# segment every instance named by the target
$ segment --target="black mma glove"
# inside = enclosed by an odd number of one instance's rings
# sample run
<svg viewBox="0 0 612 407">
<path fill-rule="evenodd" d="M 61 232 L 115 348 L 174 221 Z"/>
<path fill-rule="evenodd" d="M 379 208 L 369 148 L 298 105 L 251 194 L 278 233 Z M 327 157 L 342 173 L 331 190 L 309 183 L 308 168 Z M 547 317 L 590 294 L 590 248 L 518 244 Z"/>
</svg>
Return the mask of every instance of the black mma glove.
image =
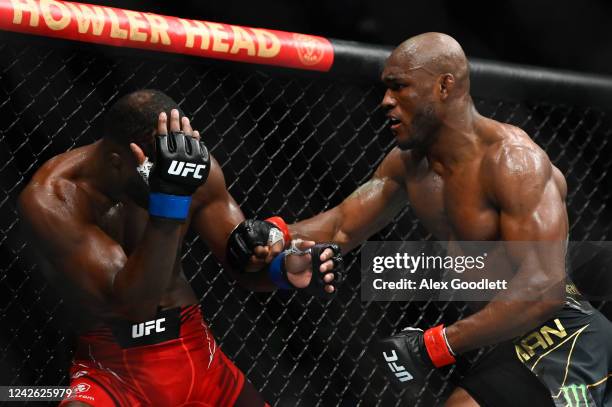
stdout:
<svg viewBox="0 0 612 407">
<path fill-rule="evenodd" d="M 345 277 L 344 265 L 340 247 L 334 243 L 318 243 L 303 253 L 310 252 L 312 264 L 312 276 L 309 285 L 303 288 L 297 288 L 292 285 L 287 278 L 287 272 L 285 266 L 285 256 L 291 254 L 297 254 L 295 250 L 287 250 L 275 257 L 268 269 L 269 276 L 274 283 L 281 289 L 296 289 L 307 293 L 314 296 L 326 299 L 332 298 L 337 291 L 337 286 L 342 283 Z M 333 269 L 323 274 L 318 270 L 322 263 L 320 259 L 321 253 L 329 247 L 333 252 L 331 259 L 334 265 Z M 326 283 L 323 278 L 329 274 L 333 274 L 334 278 L 331 283 Z M 329 293 L 324 290 L 326 285 L 332 285 L 335 289 L 333 293 Z"/>
<path fill-rule="evenodd" d="M 281 240 L 283 248 L 286 242 L 283 231 L 277 225 L 279 218 L 286 230 L 286 225 L 282 219 L 278 217 L 274 217 L 265 220 L 265 221 L 249 219 L 242 222 L 233 230 L 228 239 L 226 247 L 226 259 L 235 271 L 244 271 L 250 260 L 250 257 L 254 255 L 254 250 L 256 246 L 261 246 L 272 245 Z"/>
<path fill-rule="evenodd" d="M 183 221 L 187 218 L 191 201 L 191 196 L 197 188 L 206 182 L 210 169 L 210 157 L 207 149 L 203 142 L 182 132 L 171 132 L 167 135 L 155 135 L 156 146 L 154 163 L 148 180 L 150 188 L 149 205 L 149 212 L 151 216 L 155 216 Z"/>
<path fill-rule="evenodd" d="M 455 357 L 447 342 L 443 324 L 425 331 L 417 328 L 407 328 L 395 335 L 378 341 L 376 358 L 380 361 L 383 371 L 386 372 L 392 385 L 401 389 L 406 388 L 414 395 L 419 393 L 425 385 L 427 377 L 433 369 L 455 363 Z"/>
</svg>

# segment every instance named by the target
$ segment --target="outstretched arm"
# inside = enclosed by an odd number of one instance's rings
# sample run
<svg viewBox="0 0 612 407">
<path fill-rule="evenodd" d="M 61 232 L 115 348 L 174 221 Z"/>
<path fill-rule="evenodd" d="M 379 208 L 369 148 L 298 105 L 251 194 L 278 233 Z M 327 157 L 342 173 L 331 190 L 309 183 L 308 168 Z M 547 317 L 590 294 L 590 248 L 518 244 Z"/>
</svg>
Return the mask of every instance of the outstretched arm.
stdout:
<svg viewBox="0 0 612 407">
<path fill-rule="evenodd" d="M 257 259 L 253 255 L 248 265 L 244 266 L 245 270 L 236 269 L 227 257 L 228 239 L 237 226 L 245 220 L 242 212 L 227 190 L 220 164 L 212 157 L 210 174 L 206 184 L 199 188 L 194 198 L 195 203 L 192 224 L 194 228 L 210 249 L 213 254 L 242 286 L 253 291 L 274 291 L 279 287 L 272 281 L 268 269 L 269 265 L 262 259 Z M 307 288 L 312 278 L 311 268 L 313 263 L 309 254 L 304 256 L 290 255 L 284 261 L 287 281 L 295 288 Z M 338 268 L 331 263 L 334 253 L 328 249 L 321 254 L 321 265 L 319 271 L 325 274 L 323 278 L 326 283 L 331 283 L 333 279 L 327 274 Z M 266 251 L 263 256 L 272 258 L 279 254 L 282 249 L 282 242 L 274 244 L 274 256 Z M 327 294 L 334 291 L 330 284 L 325 287 Z M 304 248 L 312 246 L 316 242 L 304 242 Z"/>
<path fill-rule="evenodd" d="M 510 339 L 522 334 L 548 319 L 563 305 L 565 284 L 565 254 L 568 223 L 565 202 L 565 182 L 562 176 L 552 165 L 544 153 L 531 147 L 513 146 L 502 149 L 490 172 L 493 197 L 500 209 L 501 240 L 505 241 L 507 255 L 517 271 L 506 291 L 498 296 L 480 311 L 446 328 L 446 332 L 451 348 L 458 353 Z"/>
<path fill-rule="evenodd" d="M 222 263 L 224 269 L 228 270 L 239 283 L 246 288 L 253 291 L 272 291 L 277 288 L 269 278 L 265 271 L 241 272 L 232 268 L 226 258 L 226 249 L 229 237 L 232 232 L 244 219 L 243 213 L 233 198 L 227 190 L 223 172 L 218 162 L 212 157 L 210 174 L 206 184 L 199 188 L 194 197 L 195 209 L 192 219 L 192 226 L 207 245 L 218 261 Z"/>
<path fill-rule="evenodd" d="M 357 189 L 339 205 L 329 210 L 312 217 L 289 226 L 292 237 L 317 241 L 332 241 L 337 243 L 341 246 L 344 253 L 353 249 L 388 224 L 407 202 L 405 187 L 405 173 L 403 152 L 396 148 L 389 153 L 377 169 L 371 179 Z"/>
</svg>

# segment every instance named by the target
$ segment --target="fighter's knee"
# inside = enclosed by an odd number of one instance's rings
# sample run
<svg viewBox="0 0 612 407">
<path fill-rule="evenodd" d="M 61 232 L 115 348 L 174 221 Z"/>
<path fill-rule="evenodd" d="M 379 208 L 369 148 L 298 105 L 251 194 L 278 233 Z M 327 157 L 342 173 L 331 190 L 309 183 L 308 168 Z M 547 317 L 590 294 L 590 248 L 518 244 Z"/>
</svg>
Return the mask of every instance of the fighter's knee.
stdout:
<svg viewBox="0 0 612 407">
<path fill-rule="evenodd" d="M 466 390 L 460 387 L 457 387 L 446 401 L 443 407 L 478 407 L 480 406 L 471 396 Z"/>
</svg>

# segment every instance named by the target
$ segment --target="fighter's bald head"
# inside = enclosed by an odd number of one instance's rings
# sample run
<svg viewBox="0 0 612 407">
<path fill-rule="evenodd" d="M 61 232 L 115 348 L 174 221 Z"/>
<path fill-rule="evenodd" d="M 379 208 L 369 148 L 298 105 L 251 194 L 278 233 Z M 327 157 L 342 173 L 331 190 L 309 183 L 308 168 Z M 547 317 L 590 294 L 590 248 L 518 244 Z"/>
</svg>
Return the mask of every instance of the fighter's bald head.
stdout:
<svg viewBox="0 0 612 407">
<path fill-rule="evenodd" d="M 469 94 L 469 69 L 466 57 L 460 45 L 450 36 L 438 33 L 426 33 L 408 39 L 398 46 L 387 59 L 381 78 L 387 89 L 381 103 L 390 118 L 391 128 L 401 149 L 420 149 L 424 151 L 435 143 L 441 129 L 461 114 L 469 109 L 472 103 Z"/>
<path fill-rule="evenodd" d="M 461 46 L 455 39 L 448 35 L 440 33 L 430 32 L 411 37 L 399 45 L 392 53 L 387 62 L 387 65 L 394 65 L 409 70 L 418 68 L 422 68 L 432 74 L 439 75 L 448 73 L 453 75 L 457 87 L 463 88 L 467 91 L 469 88 L 469 67 L 467 59 Z"/>
</svg>

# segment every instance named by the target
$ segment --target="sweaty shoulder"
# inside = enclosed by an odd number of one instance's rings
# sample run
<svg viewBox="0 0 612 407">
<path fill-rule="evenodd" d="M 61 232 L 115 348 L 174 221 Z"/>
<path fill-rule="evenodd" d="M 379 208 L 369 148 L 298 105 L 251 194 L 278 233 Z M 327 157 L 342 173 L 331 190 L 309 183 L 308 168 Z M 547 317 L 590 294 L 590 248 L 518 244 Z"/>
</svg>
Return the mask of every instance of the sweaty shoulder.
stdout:
<svg viewBox="0 0 612 407">
<path fill-rule="evenodd" d="M 531 200 L 537 202 L 548 183 L 552 180 L 554 168 L 545 152 L 522 130 L 513 126 L 502 124 L 498 132 L 499 140 L 495 142 L 488 148 L 482 164 L 482 169 L 493 198 L 497 203 L 510 202 L 520 197 L 522 206 L 530 206 Z"/>
<path fill-rule="evenodd" d="M 87 195 L 77 183 L 61 175 L 61 170 L 57 167 L 62 165 L 58 157 L 44 164 L 37 172 L 21 193 L 18 202 L 20 211 L 24 217 L 31 222 L 43 221 L 45 217 L 40 215 L 49 215 L 64 219 L 66 221 L 84 216 L 83 209 L 88 208 L 90 205 L 82 205 L 87 199 Z"/>
<path fill-rule="evenodd" d="M 411 151 L 401 151 L 398 147 L 394 147 L 385 157 L 375 172 L 374 177 L 381 178 L 390 178 L 401 184 L 406 179 L 411 168 L 415 166 Z"/>
</svg>

